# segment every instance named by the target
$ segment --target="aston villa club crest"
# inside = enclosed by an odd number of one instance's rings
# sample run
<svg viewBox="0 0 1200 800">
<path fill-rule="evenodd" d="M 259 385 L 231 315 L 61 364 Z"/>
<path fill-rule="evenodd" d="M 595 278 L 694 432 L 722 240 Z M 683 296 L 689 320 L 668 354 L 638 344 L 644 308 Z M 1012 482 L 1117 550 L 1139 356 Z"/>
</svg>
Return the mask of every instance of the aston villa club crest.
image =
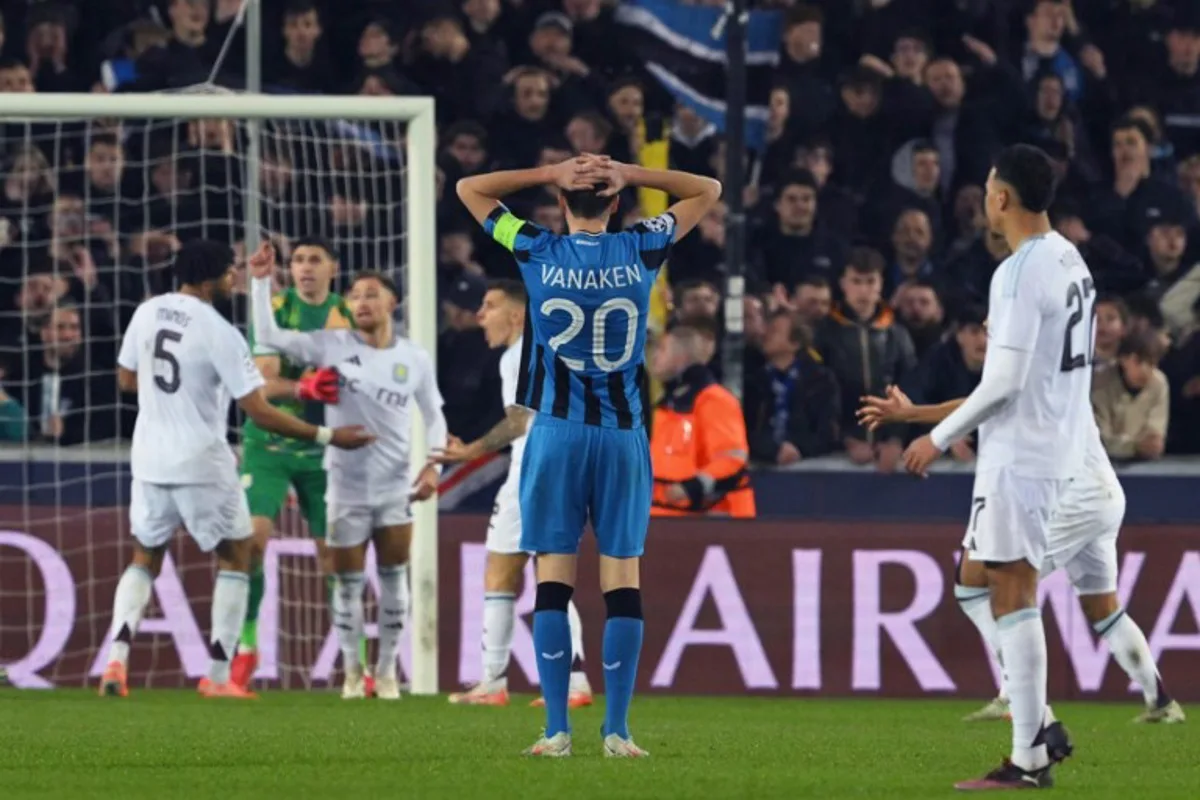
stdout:
<svg viewBox="0 0 1200 800">
<path fill-rule="evenodd" d="M 406 382 L 408 377 L 408 369 L 406 365 L 402 364 L 396 364 L 393 369 L 393 378 L 396 383 L 402 384 Z"/>
</svg>

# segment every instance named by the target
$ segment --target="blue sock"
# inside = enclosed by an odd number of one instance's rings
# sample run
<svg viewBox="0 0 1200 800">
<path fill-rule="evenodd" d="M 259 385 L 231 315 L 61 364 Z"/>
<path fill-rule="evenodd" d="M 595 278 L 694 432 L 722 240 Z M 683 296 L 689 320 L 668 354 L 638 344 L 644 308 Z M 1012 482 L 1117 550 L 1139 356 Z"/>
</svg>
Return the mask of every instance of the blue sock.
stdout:
<svg viewBox="0 0 1200 800">
<path fill-rule="evenodd" d="M 640 653 L 643 641 L 644 623 L 642 616 L 640 590 L 625 588 L 606 593 L 605 597 L 608 613 L 603 636 L 602 663 L 604 672 L 606 709 L 602 735 L 616 734 L 623 738 L 629 739 L 628 714 L 634 690 Z"/>
<path fill-rule="evenodd" d="M 572 661 L 572 648 L 567 606 L 573 589 L 563 583 L 539 583 L 533 623 L 533 641 L 537 659 L 538 672 L 545 704 L 546 715 L 545 736 L 549 738 L 560 732 L 570 732 L 568 717 L 568 702 L 569 684 Z"/>
</svg>

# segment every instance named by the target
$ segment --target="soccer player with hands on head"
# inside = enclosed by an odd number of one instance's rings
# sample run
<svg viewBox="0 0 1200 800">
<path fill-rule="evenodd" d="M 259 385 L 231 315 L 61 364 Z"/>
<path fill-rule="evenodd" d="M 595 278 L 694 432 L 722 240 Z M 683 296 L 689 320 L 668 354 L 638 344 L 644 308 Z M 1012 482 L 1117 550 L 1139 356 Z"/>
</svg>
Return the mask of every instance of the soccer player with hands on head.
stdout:
<svg viewBox="0 0 1200 800">
<path fill-rule="evenodd" d="M 530 301 L 515 403 L 535 412 L 525 446 L 520 479 L 521 551 L 535 554 L 538 581 L 532 634 L 547 715 L 543 735 L 524 753 L 540 757 L 570 756 L 572 744 L 568 715 L 571 638 L 568 611 L 574 590 L 578 549 L 585 525 L 590 521 L 600 554 L 599 579 L 607 610 L 602 654 L 606 709 L 601 733 L 603 752 L 610 757 L 646 757 L 630 736 L 628 717 L 644 631 L 639 567 L 650 517 L 652 478 L 647 426 L 645 339 L 652 287 L 673 243 L 690 231 L 719 199 L 722 186 L 715 180 L 676 171 L 653 170 L 585 154 L 551 166 L 470 176 L 457 182 L 457 195 L 491 238 L 513 253 Z M 556 185 L 570 234 L 559 236 L 515 216 L 500 199 L 529 188 Z M 616 234 L 606 232 L 625 186 L 653 187 L 679 199 L 667 212 Z"/>
<path fill-rule="evenodd" d="M 271 246 L 264 244 L 249 260 L 255 340 L 297 362 L 337 374 L 337 391 L 326 391 L 326 416 L 335 423 L 364 425 L 379 437 L 373 446 L 357 454 L 327 451 L 324 465 L 328 473 L 328 545 L 334 571 L 334 619 L 344 664 L 343 699 L 365 697 L 365 668 L 359 653 L 364 627 L 364 570 L 368 543 L 375 542 L 379 585 L 379 648 L 375 676 L 375 695 L 384 700 L 400 699 L 397 660 L 400 638 L 409 610 L 408 563 L 412 531 L 411 503 L 434 497 L 441 468 L 433 462 L 415 466 L 411 461 L 412 404 L 418 406 L 430 448 L 444 448 L 447 430 L 432 360 L 425 350 L 394 332 L 393 315 L 400 298 L 392 280 L 382 273 L 366 272 L 354 277 L 347 298 L 356 330 L 293 331 L 280 329 L 272 312 L 270 274 L 275 260 Z"/>
<path fill-rule="evenodd" d="M 506 417 L 480 438 L 468 444 L 451 435 L 445 449 L 434 454 L 434 460 L 444 464 L 470 461 L 512 444 L 511 459 L 507 478 L 498 492 L 487 532 L 482 639 L 482 680 L 467 691 L 450 695 L 449 702 L 459 705 L 508 705 L 509 698 L 505 674 L 511 658 L 516 595 L 529 554 L 521 550 L 521 515 L 519 501 L 519 485 L 526 434 L 534 413 L 516 403 L 525 326 L 527 295 L 520 281 L 495 281 L 487 291 L 477 317 L 491 348 L 505 347 L 499 364 Z M 582 623 L 573 601 L 568 608 L 573 663 L 569 683 L 568 707 L 574 708 L 592 705 L 592 693 L 583 665 Z M 542 705 L 545 701 L 539 697 L 533 704 Z"/>
<path fill-rule="evenodd" d="M 230 663 L 247 610 L 251 553 L 251 522 L 234 455 L 226 439 L 226 423 L 230 396 L 258 427 L 273 434 L 348 451 L 365 447 L 375 440 L 360 424 L 350 423 L 331 429 L 298 419 L 271 405 L 263 391 L 264 381 L 241 334 L 212 307 L 213 300 L 229 295 L 234 273 L 234 252 L 225 244 L 200 240 L 186 245 L 175 255 L 174 272 L 180 290 L 147 300 L 137 308 L 124 336 L 118 359 L 118 381 L 122 391 L 137 394 L 139 410 L 132 443 L 130 525 L 135 540 L 133 560 L 117 583 L 108 662 L 101 680 L 100 695 L 126 696 L 129 649 L 143 615 L 166 549 L 177 528 L 183 526 L 203 551 L 217 553 L 218 569 L 211 605 L 210 670 L 198 687 L 204 696 L 244 698 L 255 696 L 230 678 Z"/>
</svg>

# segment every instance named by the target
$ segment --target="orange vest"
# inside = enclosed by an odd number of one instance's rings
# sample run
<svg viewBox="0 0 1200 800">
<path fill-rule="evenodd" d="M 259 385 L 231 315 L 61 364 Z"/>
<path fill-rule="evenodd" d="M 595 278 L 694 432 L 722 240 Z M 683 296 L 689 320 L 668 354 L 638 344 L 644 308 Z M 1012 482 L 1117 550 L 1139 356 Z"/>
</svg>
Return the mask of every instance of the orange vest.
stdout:
<svg viewBox="0 0 1200 800">
<path fill-rule="evenodd" d="M 652 516 L 687 516 L 710 513 L 740 518 L 756 517 L 755 501 L 747 470 L 748 458 L 747 434 L 741 406 L 734 395 L 717 383 L 706 367 L 698 365 L 687 369 L 679 381 L 669 386 L 654 412 L 651 442 L 654 482 Z M 681 502 L 668 499 L 668 488 L 680 484 L 687 493 L 687 499 Z"/>
</svg>

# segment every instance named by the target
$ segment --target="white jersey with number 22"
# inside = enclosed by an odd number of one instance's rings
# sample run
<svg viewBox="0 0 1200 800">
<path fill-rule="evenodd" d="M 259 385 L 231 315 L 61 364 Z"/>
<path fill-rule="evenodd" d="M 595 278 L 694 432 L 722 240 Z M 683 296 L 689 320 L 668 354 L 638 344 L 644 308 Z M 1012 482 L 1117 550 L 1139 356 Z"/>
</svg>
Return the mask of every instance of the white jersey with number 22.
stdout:
<svg viewBox="0 0 1200 800">
<path fill-rule="evenodd" d="M 977 472 L 1007 467 L 1015 474 L 1032 478 L 1067 479 L 1081 474 L 1093 422 L 1090 398 L 1092 368 L 1094 285 L 1090 271 L 1076 247 L 1055 231 L 1028 239 L 996 269 L 991 282 L 988 327 L 988 349 L 1006 348 L 1031 354 L 1028 376 L 1021 392 L 981 426 Z"/>
</svg>

